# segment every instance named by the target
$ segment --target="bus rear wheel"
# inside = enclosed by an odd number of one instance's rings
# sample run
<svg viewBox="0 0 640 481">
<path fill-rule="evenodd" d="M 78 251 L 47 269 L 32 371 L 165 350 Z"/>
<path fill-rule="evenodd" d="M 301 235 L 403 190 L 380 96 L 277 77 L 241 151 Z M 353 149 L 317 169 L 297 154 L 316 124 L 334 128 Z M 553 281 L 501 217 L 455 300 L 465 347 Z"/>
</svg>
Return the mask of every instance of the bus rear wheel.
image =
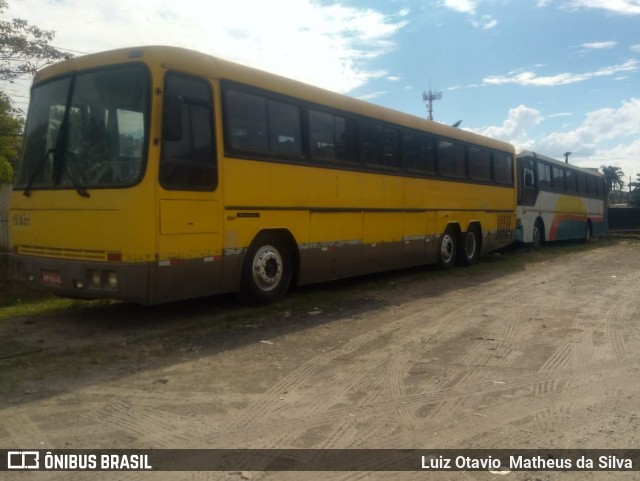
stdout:
<svg viewBox="0 0 640 481">
<path fill-rule="evenodd" d="M 441 236 L 438 245 L 438 262 L 441 267 L 447 269 L 453 267 L 456 261 L 457 251 L 457 237 L 453 228 L 449 226 Z"/>
<path fill-rule="evenodd" d="M 286 293 L 292 280 L 292 257 L 287 245 L 274 235 L 265 234 L 257 237 L 251 245 L 245 256 L 242 272 L 241 288 L 239 294 L 240 299 L 244 302 L 251 305 L 262 305 L 271 303 L 281 299 Z"/>
<path fill-rule="evenodd" d="M 460 236 L 460 239 L 458 253 L 458 264 L 464 266 L 470 266 L 476 261 L 479 255 L 479 235 L 475 227 L 470 227 L 465 233 Z"/>
</svg>

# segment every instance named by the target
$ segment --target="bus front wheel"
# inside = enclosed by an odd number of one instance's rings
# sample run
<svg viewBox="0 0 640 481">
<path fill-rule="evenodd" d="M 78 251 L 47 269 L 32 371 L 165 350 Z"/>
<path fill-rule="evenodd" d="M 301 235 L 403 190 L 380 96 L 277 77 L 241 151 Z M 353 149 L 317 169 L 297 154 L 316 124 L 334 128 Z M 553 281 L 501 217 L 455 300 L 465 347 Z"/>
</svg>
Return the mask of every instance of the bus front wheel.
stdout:
<svg viewBox="0 0 640 481">
<path fill-rule="evenodd" d="M 241 286 L 239 297 L 245 303 L 253 305 L 262 305 L 274 302 L 280 299 L 286 294 L 292 279 L 292 258 L 290 252 L 285 243 L 276 236 L 265 234 L 255 239 L 246 253 L 243 265 Z"/>
<path fill-rule="evenodd" d="M 532 245 L 533 249 L 538 249 L 544 242 L 544 228 L 541 220 L 537 220 L 534 225 L 532 235 Z"/>
</svg>

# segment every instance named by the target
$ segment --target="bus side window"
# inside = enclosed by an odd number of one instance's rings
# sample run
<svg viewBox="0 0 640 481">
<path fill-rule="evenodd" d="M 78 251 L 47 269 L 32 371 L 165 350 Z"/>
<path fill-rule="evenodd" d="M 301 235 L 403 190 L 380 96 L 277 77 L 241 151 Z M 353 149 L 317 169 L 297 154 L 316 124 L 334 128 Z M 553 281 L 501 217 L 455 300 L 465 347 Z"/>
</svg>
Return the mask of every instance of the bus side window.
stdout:
<svg viewBox="0 0 640 481">
<path fill-rule="evenodd" d="M 404 136 L 404 155 L 406 168 L 410 172 L 416 172 L 421 174 L 432 175 L 435 171 L 435 148 L 434 143 L 435 141 L 433 137 L 422 133 L 408 130 Z"/>
<path fill-rule="evenodd" d="M 356 133 L 357 125 L 354 119 L 315 110 L 308 110 L 308 130 L 309 152 L 312 159 L 324 161 L 354 161 L 356 158 L 355 151 Z"/>
<path fill-rule="evenodd" d="M 494 182 L 506 185 L 513 185 L 513 169 L 512 171 L 513 164 L 511 155 L 495 152 L 492 157 L 493 175 Z"/>
<path fill-rule="evenodd" d="M 461 144 L 443 140 L 438 141 L 438 170 L 440 174 L 445 177 L 456 178 L 465 178 L 466 176 L 465 147 Z"/>
<path fill-rule="evenodd" d="M 553 188 L 558 191 L 565 191 L 565 186 L 564 169 L 555 166 L 552 167 L 553 179 Z"/>
<path fill-rule="evenodd" d="M 268 152 L 267 119 L 267 100 L 261 96 L 232 89 L 228 89 L 225 94 L 227 119 L 224 121 L 227 132 L 227 140 L 230 147 L 236 151 L 247 151 L 264 153 Z"/>
<path fill-rule="evenodd" d="M 375 123 L 371 121 L 366 120 L 362 122 L 361 133 L 361 149 L 364 160 L 365 163 L 369 165 L 381 164 L 383 131 L 384 127 L 380 124 Z"/>
<path fill-rule="evenodd" d="M 172 131 L 163 141 L 160 163 L 160 183 L 166 190 L 188 190 L 211 191 L 217 187 L 217 164 L 214 141 L 213 116 L 213 104 L 210 84 L 205 80 L 169 71 L 165 78 L 165 115 L 182 115 L 182 120 L 174 123 L 165 117 L 165 133 Z M 180 132 L 176 132 L 176 126 L 180 126 Z M 170 129 L 166 128 L 169 124 L 174 126 Z"/>
<path fill-rule="evenodd" d="M 574 172 L 566 168 L 565 173 L 565 180 L 566 190 L 570 192 L 577 192 L 577 174 Z"/>
<path fill-rule="evenodd" d="M 298 158 L 302 155 L 301 128 L 301 117 L 300 108 L 296 105 L 275 100 L 268 100 L 269 150 L 271 154 Z"/>
<path fill-rule="evenodd" d="M 542 162 L 538 161 L 537 165 L 538 167 L 538 187 L 542 190 L 546 190 L 551 188 L 551 166 Z"/>
<path fill-rule="evenodd" d="M 577 177 L 578 183 L 578 192 L 583 195 L 587 195 L 588 194 L 587 181 L 587 176 L 584 174 L 576 174 L 579 176 Z"/>
<path fill-rule="evenodd" d="M 491 155 L 489 151 L 471 146 L 468 151 L 469 153 L 469 167 L 471 180 L 486 182 L 491 182 Z"/>
<path fill-rule="evenodd" d="M 524 205 L 534 205 L 536 201 L 538 193 L 536 187 L 534 170 L 533 166 L 525 166 L 521 166 L 522 183 L 521 187 L 522 193 L 522 201 Z"/>
<path fill-rule="evenodd" d="M 596 182 L 596 178 L 591 175 L 587 177 L 587 184 L 588 194 L 591 196 L 598 196 L 598 192 Z"/>
</svg>

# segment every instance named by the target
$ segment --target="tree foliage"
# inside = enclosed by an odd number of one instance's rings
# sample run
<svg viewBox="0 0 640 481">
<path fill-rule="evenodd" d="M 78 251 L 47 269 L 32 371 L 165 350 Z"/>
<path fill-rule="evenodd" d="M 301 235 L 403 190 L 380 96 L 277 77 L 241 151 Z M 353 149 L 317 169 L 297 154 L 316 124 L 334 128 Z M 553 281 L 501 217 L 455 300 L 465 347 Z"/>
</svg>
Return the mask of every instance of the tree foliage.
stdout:
<svg viewBox="0 0 640 481">
<path fill-rule="evenodd" d="M 70 58 L 71 55 L 63 52 L 50 45 L 55 35 L 54 31 L 45 30 L 33 25 L 22 19 L 12 19 L 10 20 L 0 20 L 0 80 L 12 82 L 21 77 L 34 75 L 38 69 L 55 61 Z M 0 15 L 8 6 L 6 0 L 0 0 Z"/>
<path fill-rule="evenodd" d="M 606 166 L 602 165 L 601 170 L 605 178 L 605 183 L 609 192 L 610 192 L 616 188 L 622 189 L 624 185 L 624 174 L 620 167 L 614 166 Z"/>
<path fill-rule="evenodd" d="M 624 173 L 620 167 L 614 166 L 608 166 L 602 165 L 601 168 L 602 173 L 603 173 L 609 201 L 611 204 L 613 200 L 613 194 L 617 187 L 620 191 L 624 186 Z"/>
<path fill-rule="evenodd" d="M 37 70 L 56 61 L 70 58 L 71 55 L 63 52 L 50 45 L 55 35 L 53 31 L 44 30 L 21 19 L 13 19 L 9 20 L 1 19 L 0 24 L 0 82 L 7 82 L 12 83 L 17 79 L 34 75 Z M 23 113 L 14 107 L 10 96 L 0 87 L 0 184 L 13 182 L 14 171 L 17 166 L 22 139 L 22 134 L 24 126 Z M 8 6 L 7 0 L 0 0 L 0 15 L 4 13 Z"/>
<path fill-rule="evenodd" d="M 13 174 L 19 159 L 19 153 L 21 145 L 24 122 L 18 111 L 14 109 L 8 96 L 0 91 L 0 184 L 5 183 L 11 183 L 13 179 Z"/>
</svg>

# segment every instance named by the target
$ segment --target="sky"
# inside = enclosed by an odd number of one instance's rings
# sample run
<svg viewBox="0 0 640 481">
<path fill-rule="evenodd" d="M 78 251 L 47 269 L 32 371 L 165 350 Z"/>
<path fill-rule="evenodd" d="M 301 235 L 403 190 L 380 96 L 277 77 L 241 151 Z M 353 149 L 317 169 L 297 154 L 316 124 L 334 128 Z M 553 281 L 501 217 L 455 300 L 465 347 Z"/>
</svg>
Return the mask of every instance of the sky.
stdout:
<svg viewBox="0 0 640 481">
<path fill-rule="evenodd" d="M 428 116 L 423 96 L 424 91 L 441 92 L 442 98 L 433 103 L 434 121 L 450 124 L 462 121 L 460 127 L 514 144 L 519 151 L 529 149 L 561 160 L 570 151 L 570 162 L 585 167 L 620 166 L 627 182 L 640 172 L 640 0 L 179 0 L 10 0 L 4 18 L 22 18 L 39 27 L 57 31 L 52 45 L 78 55 L 123 47 L 158 44 L 186 47 L 285 76 L 420 117 Z M 26 109 L 27 100 L 18 85 L 13 87 L 17 104 Z"/>
</svg>

